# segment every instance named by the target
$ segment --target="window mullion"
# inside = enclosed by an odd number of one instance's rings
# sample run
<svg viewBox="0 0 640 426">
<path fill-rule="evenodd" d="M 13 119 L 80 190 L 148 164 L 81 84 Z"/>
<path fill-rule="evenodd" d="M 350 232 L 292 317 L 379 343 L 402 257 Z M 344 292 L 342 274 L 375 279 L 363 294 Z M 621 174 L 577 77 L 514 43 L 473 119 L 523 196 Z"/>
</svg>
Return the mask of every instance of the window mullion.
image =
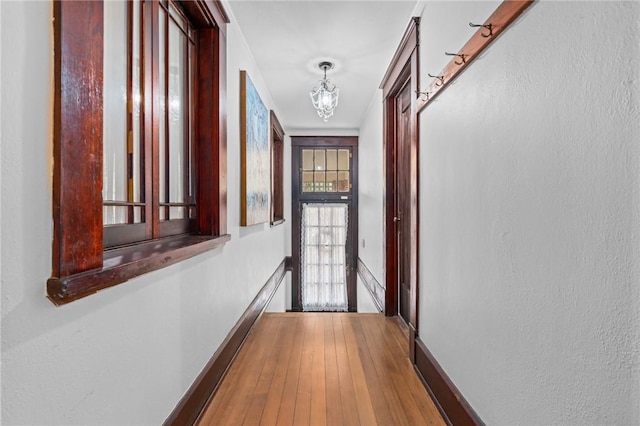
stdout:
<svg viewBox="0 0 640 426">
<path fill-rule="evenodd" d="M 127 112 L 126 117 L 127 139 L 127 202 L 132 203 L 135 201 L 134 194 L 134 166 L 133 157 L 134 143 L 133 130 L 133 80 L 134 76 L 133 71 L 134 67 L 133 60 L 134 40 L 133 33 L 134 29 L 133 14 L 134 2 L 130 0 L 127 4 L 127 85 Z M 132 206 L 127 207 L 127 223 L 131 224 L 135 222 L 134 213 L 136 209 Z"/>
<path fill-rule="evenodd" d="M 149 73 L 151 67 L 147 60 L 152 56 L 148 54 L 148 49 L 151 44 L 145 37 L 148 32 L 146 25 L 148 18 L 147 13 L 148 5 L 145 0 L 141 0 L 135 5 L 138 9 L 138 23 L 137 27 L 138 31 L 139 51 L 139 70 L 137 70 L 139 82 L 139 86 L 137 96 L 140 103 L 139 134 L 141 149 L 139 163 L 141 168 L 140 177 L 140 201 L 145 204 L 141 213 L 142 217 L 141 220 L 145 225 L 145 234 L 148 238 L 152 236 L 152 193 L 152 147 L 151 140 L 152 132 L 151 127 L 152 112 L 149 108 L 151 107 L 152 103 L 150 99 L 151 77 Z"/>
<path fill-rule="evenodd" d="M 159 6 L 157 1 L 145 0 L 145 18 L 144 27 L 146 44 L 145 49 L 145 68 L 151 72 L 145 72 L 145 111 L 146 115 L 145 122 L 145 144 L 146 152 L 151 154 L 145 157 L 145 174 L 149 177 L 145 186 L 145 193 L 147 197 L 147 205 L 146 210 L 152 238 L 157 238 L 159 234 L 159 177 L 160 173 L 159 166 L 159 144 L 160 124 L 159 119 L 160 103 L 159 72 L 159 37 L 158 32 Z"/>
</svg>

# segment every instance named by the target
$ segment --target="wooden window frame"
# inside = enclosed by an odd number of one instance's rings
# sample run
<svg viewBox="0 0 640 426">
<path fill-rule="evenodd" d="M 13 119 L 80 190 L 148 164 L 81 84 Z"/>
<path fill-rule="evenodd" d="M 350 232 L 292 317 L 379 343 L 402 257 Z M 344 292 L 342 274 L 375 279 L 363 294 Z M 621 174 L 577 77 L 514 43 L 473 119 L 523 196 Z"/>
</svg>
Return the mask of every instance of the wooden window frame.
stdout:
<svg viewBox="0 0 640 426">
<path fill-rule="evenodd" d="M 170 170 L 169 131 L 169 108 L 164 108 L 164 129 L 157 129 L 165 134 L 165 175 L 160 174 L 159 179 L 153 179 L 152 166 L 159 157 L 155 152 L 160 150 L 160 139 L 154 135 L 155 129 L 151 132 L 140 131 L 140 138 L 135 141 L 131 133 L 129 142 L 132 156 L 134 145 L 140 148 L 140 200 L 135 202 L 133 192 L 133 181 L 127 190 L 129 209 L 127 222 L 104 225 L 103 238 L 103 248 L 107 249 L 169 236 L 197 232 L 196 218 L 190 217 L 190 207 L 184 218 L 168 220 L 171 206 L 195 206 L 195 193 L 192 198 L 178 203 L 169 202 L 169 176 L 174 170 Z M 143 12 L 143 0 L 138 3 L 140 10 L 140 22 L 146 22 L 143 28 L 139 28 L 141 56 L 143 63 L 140 84 L 141 88 L 149 87 L 153 93 L 150 102 L 141 103 L 140 120 L 141 125 L 145 116 L 153 116 L 152 111 L 161 111 L 160 98 L 168 99 L 169 83 L 169 41 L 170 21 L 178 22 L 171 16 L 170 10 L 175 10 L 185 21 L 186 30 L 180 27 L 182 32 L 191 43 L 196 44 L 196 34 L 192 21 L 174 0 L 161 0 L 161 2 L 150 2 L 151 7 L 159 9 L 150 11 L 152 19 L 146 19 Z M 190 175 L 195 182 L 197 171 L 189 168 L 196 162 L 191 163 L 188 157 L 197 153 L 195 149 L 195 131 L 196 121 L 192 115 L 191 108 L 186 108 L 186 122 L 190 122 L 190 126 L 185 126 L 184 139 L 185 155 L 183 163 L 184 189 L 185 195 L 191 188 L 186 187 Z M 133 2 L 128 0 L 129 13 L 128 20 L 128 62 L 132 62 L 133 36 Z M 159 28 L 152 30 L 150 22 L 157 17 L 167 21 L 163 34 L 154 34 Z M 127 102 L 131 107 L 133 103 L 132 82 L 133 70 L 129 64 L 128 75 Z M 150 53 L 157 50 L 164 41 L 164 64 L 156 63 Z M 159 74 L 163 68 L 166 76 L 163 87 L 154 87 L 154 76 Z M 133 220 L 133 203 L 142 208 L 141 215 L 144 219 L 136 224 Z M 133 111 L 130 107 L 127 115 L 127 128 L 130 133 L 133 126 Z M 125 204 L 122 200 L 112 201 L 103 200 L 103 206 L 121 206 Z M 193 95 L 197 93 L 197 79 L 195 75 L 190 75 Z M 196 106 L 197 95 L 192 102 L 188 93 L 184 105 Z M 187 60 L 187 67 L 194 65 L 197 58 L 192 58 L 189 53 Z M 157 187 L 165 180 L 165 190 L 163 195 Z M 129 161 L 129 167 L 134 166 L 132 157 Z M 164 195 L 165 202 L 158 203 L 154 199 L 162 200 Z M 160 219 L 163 210 L 165 220 Z"/>
<path fill-rule="evenodd" d="M 103 158 L 102 144 L 103 132 L 103 1 L 73 1 L 55 0 L 54 5 L 54 70 L 53 199 L 52 275 L 47 282 L 47 296 L 54 304 L 61 305 L 124 282 L 134 277 L 171 265 L 222 245 L 231 238 L 226 233 L 226 25 L 229 20 L 219 0 L 179 1 L 196 29 L 199 49 L 197 83 L 199 93 L 196 130 L 197 170 L 197 233 L 157 239 L 105 250 L 103 240 L 102 188 Z M 158 116 L 144 116 L 143 129 L 148 134 L 158 128 Z M 155 160 L 152 173 L 153 179 L 158 180 L 158 166 Z M 150 91 L 146 90 L 144 102 L 150 102 Z M 157 75 L 151 83 L 157 87 Z"/>
<path fill-rule="evenodd" d="M 270 110 L 271 148 L 271 216 L 270 220 L 271 226 L 275 226 L 285 222 L 284 213 L 284 131 L 277 118 L 274 111 Z"/>
</svg>

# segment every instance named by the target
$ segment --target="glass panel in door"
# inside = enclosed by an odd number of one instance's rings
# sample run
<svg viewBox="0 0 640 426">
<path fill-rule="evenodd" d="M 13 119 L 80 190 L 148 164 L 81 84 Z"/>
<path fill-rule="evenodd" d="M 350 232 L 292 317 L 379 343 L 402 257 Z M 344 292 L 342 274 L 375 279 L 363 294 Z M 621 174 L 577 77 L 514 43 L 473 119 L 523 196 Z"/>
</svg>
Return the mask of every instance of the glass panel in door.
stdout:
<svg viewBox="0 0 640 426">
<path fill-rule="evenodd" d="M 302 307 L 303 311 L 348 311 L 346 264 L 346 248 L 348 224 L 348 204 L 308 203 L 302 203 L 301 236 L 301 285 Z"/>
<path fill-rule="evenodd" d="M 318 193 L 343 192 L 348 193 L 352 190 L 350 175 L 351 149 L 305 148 L 301 150 L 301 159 L 302 167 L 300 168 L 302 188 L 302 193 Z"/>
</svg>

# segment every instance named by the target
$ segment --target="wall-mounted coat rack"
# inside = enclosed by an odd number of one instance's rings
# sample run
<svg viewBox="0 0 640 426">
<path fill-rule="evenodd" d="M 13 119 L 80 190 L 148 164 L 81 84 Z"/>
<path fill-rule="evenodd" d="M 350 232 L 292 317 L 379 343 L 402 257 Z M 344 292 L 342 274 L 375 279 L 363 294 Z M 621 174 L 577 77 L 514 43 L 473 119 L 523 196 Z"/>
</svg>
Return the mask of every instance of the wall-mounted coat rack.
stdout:
<svg viewBox="0 0 640 426">
<path fill-rule="evenodd" d="M 536 0 L 504 0 L 486 21 L 482 24 L 469 23 L 470 27 L 478 29 L 458 53 L 445 52 L 445 55 L 453 57 L 441 72 L 435 75 L 427 74 L 432 80 L 424 91 L 417 90 L 417 108 L 418 114 L 432 101 L 465 69 L 475 60 L 484 49 L 491 43 Z"/>
</svg>

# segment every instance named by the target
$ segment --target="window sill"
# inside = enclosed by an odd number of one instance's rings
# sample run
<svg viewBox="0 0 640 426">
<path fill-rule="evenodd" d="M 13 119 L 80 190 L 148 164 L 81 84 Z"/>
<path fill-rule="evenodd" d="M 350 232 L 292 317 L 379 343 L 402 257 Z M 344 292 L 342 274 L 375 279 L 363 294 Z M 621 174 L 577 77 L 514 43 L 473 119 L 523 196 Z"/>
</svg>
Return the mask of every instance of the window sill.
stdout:
<svg viewBox="0 0 640 426">
<path fill-rule="evenodd" d="M 270 222 L 270 226 L 273 227 L 277 226 L 284 223 L 285 221 L 285 219 L 283 218 L 277 218 Z"/>
<path fill-rule="evenodd" d="M 102 269 L 83 272 L 62 278 L 52 277 L 47 281 L 47 296 L 56 305 L 62 305 L 90 295 L 109 287 L 126 282 L 130 279 L 171 265 L 205 252 L 222 246 L 231 239 L 229 234 L 216 237 L 193 235 L 182 236 L 160 239 L 129 246 L 108 250 L 104 252 Z"/>
</svg>

